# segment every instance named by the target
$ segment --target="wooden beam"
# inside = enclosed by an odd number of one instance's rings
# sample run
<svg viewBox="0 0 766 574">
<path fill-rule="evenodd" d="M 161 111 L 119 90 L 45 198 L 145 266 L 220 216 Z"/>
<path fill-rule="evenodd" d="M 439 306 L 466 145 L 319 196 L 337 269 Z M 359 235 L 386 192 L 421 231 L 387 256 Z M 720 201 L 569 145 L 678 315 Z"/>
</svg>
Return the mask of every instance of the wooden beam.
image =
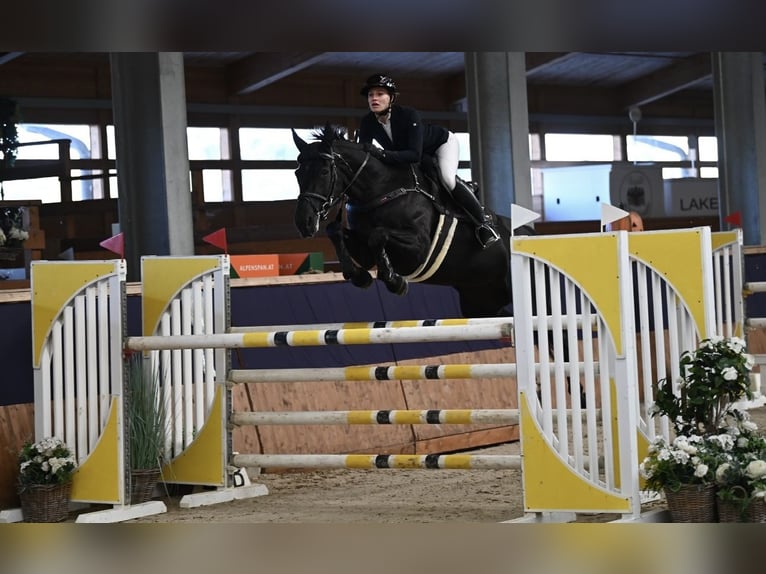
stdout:
<svg viewBox="0 0 766 574">
<path fill-rule="evenodd" d="M 267 53 L 266 53 L 260 52 L 228 65 L 225 73 L 229 94 L 246 94 L 262 88 L 310 66 L 321 60 L 325 56 L 324 52 Z"/>
<path fill-rule="evenodd" d="M 709 52 L 702 52 L 689 57 L 677 63 L 628 83 L 619 90 L 619 101 L 625 110 L 633 106 L 641 106 L 660 99 L 691 86 L 710 77 L 712 72 L 711 56 Z"/>
<path fill-rule="evenodd" d="M 23 55 L 26 52 L 0 52 L 0 65 L 4 64 L 13 60 Z"/>
</svg>

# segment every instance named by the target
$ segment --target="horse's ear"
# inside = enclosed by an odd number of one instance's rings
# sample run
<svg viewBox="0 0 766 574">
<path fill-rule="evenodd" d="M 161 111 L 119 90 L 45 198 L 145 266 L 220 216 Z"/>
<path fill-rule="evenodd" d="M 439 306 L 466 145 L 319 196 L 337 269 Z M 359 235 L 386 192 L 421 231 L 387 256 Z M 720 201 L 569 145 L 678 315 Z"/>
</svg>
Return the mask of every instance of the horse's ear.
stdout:
<svg viewBox="0 0 766 574">
<path fill-rule="evenodd" d="M 295 130 L 291 129 L 293 140 L 296 146 L 300 152 L 304 151 L 308 145 L 304 140 L 300 138 Z"/>
</svg>

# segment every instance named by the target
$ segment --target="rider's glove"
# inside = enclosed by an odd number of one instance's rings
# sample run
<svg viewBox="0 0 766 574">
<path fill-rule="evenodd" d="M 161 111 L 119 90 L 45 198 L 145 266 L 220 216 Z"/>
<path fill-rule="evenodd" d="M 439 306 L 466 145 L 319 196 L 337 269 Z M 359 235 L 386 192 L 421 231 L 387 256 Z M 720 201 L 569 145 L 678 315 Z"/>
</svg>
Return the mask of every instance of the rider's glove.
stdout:
<svg viewBox="0 0 766 574">
<path fill-rule="evenodd" d="M 382 149 L 370 143 L 364 143 L 363 146 L 364 151 L 368 153 L 373 157 L 380 160 L 385 160 L 385 150 Z"/>
</svg>

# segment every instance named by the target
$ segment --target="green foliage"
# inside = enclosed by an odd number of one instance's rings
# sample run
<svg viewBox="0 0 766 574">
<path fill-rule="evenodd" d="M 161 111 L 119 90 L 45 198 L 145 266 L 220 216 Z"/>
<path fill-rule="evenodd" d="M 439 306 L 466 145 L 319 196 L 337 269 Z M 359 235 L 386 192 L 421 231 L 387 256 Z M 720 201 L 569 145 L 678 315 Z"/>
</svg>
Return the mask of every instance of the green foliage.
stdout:
<svg viewBox="0 0 766 574">
<path fill-rule="evenodd" d="M 20 117 L 18 104 L 12 100 L 4 98 L 0 98 L 0 152 L 2 156 L 0 164 L 4 167 L 13 167 L 16 157 L 18 142 L 17 123 Z"/>
<path fill-rule="evenodd" d="M 22 448 L 19 454 L 19 484 L 22 488 L 34 485 L 40 485 L 63 484 L 71 480 L 76 466 L 76 461 L 70 449 L 58 438 L 50 437 L 35 443 L 27 442 Z"/>
<path fill-rule="evenodd" d="M 152 366 L 152 361 L 138 353 L 130 356 L 128 367 L 128 418 L 130 449 L 130 465 L 132 470 L 144 470 L 161 467 L 165 463 L 164 446 L 168 420 L 161 392 L 161 384 L 158 370 Z"/>
<path fill-rule="evenodd" d="M 682 376 L 678 384 L 678 392 L 674 391 L 672 381 L 666 378 L 658 382 L 653 415 L 666 415 L 679 435 L 712 433 L 720 428 L 733 403 L 753 396 L 750 387 L 750 375 L 754 362 L 752 357 L 745 352 L 745 341 L 740 338 L 713 337 L 702 341 L 696 350 L 682 353 L 679 364 Z"/>
</svg>

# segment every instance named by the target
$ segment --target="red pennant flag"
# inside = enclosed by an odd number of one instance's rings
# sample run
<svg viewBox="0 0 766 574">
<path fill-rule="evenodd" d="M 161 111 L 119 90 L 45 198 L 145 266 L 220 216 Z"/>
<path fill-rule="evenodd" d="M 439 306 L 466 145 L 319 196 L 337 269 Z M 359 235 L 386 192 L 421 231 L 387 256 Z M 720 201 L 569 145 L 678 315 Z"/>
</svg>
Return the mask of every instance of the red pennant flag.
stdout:
<svg viewBox="0 0 766 574">
<path fill-rule="evenodd" d="M 738 211 L 724 217 L 724 221 L 738 227 L 741 227 L 741 212 Z"/>
<path fill-rule="evenodd" d="M 124 259 L 124 235 L 122 232 L 98 243 L 100 246 L 119 255 L 121 259 Z"/>
<path fill-rule="evenodd" d="M 207 235 L 202 238 L 202 240 L 217 247 L 218 247 L 224 251 L 224 253 L 228 253 L 226 230 L 224 227 L 219 230 Z"/>
</svg>

